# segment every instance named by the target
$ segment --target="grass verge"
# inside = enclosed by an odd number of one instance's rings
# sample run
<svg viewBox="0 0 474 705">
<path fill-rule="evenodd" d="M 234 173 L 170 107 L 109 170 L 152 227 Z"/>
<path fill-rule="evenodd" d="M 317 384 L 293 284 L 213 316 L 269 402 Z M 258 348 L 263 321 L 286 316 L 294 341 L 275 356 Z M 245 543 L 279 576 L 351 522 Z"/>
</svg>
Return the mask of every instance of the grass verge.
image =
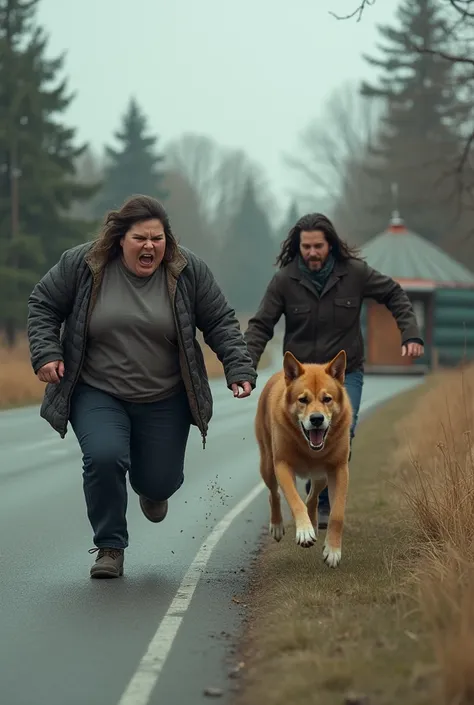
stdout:
<svg viewBox="0 0 474 705">
<path fill-rule="evenodd" d="M 470 366 L 444 375 L 436 387 L 418 401 L 411 418 L 411 423 L 399 422 L 399 435 L 410 455 L 398 453 L 398 471 L 405 480 L 405 501 L 410 511 L 417 551 L 417 562 L 412 573 L 412 581 L 439 672 L 439 684 L 435 700 L 443 705 L 469 705 L 474 702 L 474 445 L 472 433 L 474 414 L 474 367 Z"/>
<path fill-rule="evenodd" d="M 0 409 L 19 407 L 30 404 L 39 403 L 43 397 L 45 385 L 38 380 L 31 367 L 27 342 L 25 339 L 21 338 L 13 349 L 0 346 Z"/>
<path fill-rule="evenodd" d="M 322 563 L 323 531 L 312 549 L 301 549 L 294 543 L 294 526 L 291 522 L 280 545 L 268 539 L 259 559 L 247 601 L 249 611 L 240 659 L 245 665 L 241 672 L 240 688 L 235 697 L 235 705 L 253 705 L 260 702 L 266 705 L 341 705 L 345 703 L 432 705 L 439 690 L 439 661 L 434 654 L 430 628 L 419 607 L 418 594 L 412 579 L 412 570 L 419 548 L 418 534 L 412 531 L 410 508 L 406 506 L 400 488 L 400 477 L 394 474 L 394 458 L 400 438 L 399 419 L 417 407 L 418 398 L 438 385 L 432 379 L 421 392 L 419 387 L 394 398 L 360 424 L 354 446 L 342 561 L 339 569 L 331 570 Z"/>
<path fill-rule="evenodd" d="M 16 346 L 12 349 L 0 346 L 0 409 L 13 408 L 33 404 L 40 403 L 43 397 L 45 385 L 38 380 L 31 367 L 27 340 L 21 336 Z M 217 379 L 223 375 L 223 367 L 214 352 L 202 342 L 202 336 L 199 340 L 202 346 L 209 379 Z M 268 351 L 264 352 L 258 369 L 264 369 L 270 363 L 271 357 Z"/>
</svg>

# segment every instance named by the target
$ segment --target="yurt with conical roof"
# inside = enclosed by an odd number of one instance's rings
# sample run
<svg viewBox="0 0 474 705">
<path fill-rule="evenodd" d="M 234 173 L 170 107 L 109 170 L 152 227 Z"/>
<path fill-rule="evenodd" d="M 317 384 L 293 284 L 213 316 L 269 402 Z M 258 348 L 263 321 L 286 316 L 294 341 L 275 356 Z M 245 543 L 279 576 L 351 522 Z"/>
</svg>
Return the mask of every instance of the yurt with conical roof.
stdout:
<svg viewBox="0 0 474 705">
<path fill-rule="evenodd" d="M 362 323 L 366 352 L 366 371 L 375 373 L 408 372 L 421 373 L 438 366 L 452 367 L 466 359 L 474 359 L 474 273 L 450 257 L 442 249 L 408 229 L 396 211 L 387 229 L 361 247 L 361 255 L 369 265 L 397 281 L 407 293 L 413 305 L 425 342 L 425 356 L 417 360 L 400 356 L 400 333 L 392 316 L 385 306 L 371 300 L 364 302 L 362 314 Z"/>
</svg>

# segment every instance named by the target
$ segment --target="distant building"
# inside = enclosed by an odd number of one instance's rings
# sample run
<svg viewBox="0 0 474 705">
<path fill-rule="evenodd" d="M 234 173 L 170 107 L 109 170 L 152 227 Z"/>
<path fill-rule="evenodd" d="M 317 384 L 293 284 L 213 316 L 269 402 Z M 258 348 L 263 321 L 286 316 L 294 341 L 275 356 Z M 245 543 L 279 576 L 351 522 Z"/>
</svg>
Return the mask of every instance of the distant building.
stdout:
<svg viewBox="0 0 474 705">
<path fill-rule="evenodd" d="M 387 229 L 364 245 L 361 249 L 362 256 L 370 266 L 390 276 L 400 284 L 410 297 L 425 341 L 425 357 L 417 361 L 400 356 L 400 336 L 396 323 L 385 306 L 370 300 L 365 301 L 362 311 L 362 328 L 365 341 L 367 372 L 422 372 L 437 366 L 453 366 L 467 359 L 474 359 L 474 273 L 450 257 L 441 249 L 415 233 L 408 230 L 396 210 Z"/>
</svg>

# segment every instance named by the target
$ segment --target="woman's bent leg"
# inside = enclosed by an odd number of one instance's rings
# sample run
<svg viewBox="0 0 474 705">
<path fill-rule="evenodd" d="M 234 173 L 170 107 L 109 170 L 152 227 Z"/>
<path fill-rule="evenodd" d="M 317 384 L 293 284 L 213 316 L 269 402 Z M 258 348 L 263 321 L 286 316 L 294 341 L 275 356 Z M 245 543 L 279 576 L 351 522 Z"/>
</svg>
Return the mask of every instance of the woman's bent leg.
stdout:
<svg viewBox="0 0 474 705">
<path fill-rule="evenodd" d="M 128 405 L 132 421 L 131 440 L 131 449 L 130 482 L 135 492 L 153 503 L 163 503 L 179 489 L 184 479 L 184 462 L 191 421 L 191 414 L 185 391 L 171 397 L 154 403 Z"/>
</svg>

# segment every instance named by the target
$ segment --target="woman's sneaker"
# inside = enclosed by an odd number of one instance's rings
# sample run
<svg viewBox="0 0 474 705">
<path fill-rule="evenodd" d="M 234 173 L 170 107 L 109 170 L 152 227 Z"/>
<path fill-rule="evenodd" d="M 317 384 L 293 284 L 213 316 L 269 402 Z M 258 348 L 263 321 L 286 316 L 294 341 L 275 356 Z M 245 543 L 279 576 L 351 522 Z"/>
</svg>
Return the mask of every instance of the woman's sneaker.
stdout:
<svg viewBox="0 0 474 705">
<path fill-rule="evenodd" d="M 117 578 L 123 576 L 124 556 L 124 549 L 108 548 L 95 548 L 89 550 L 89 554 L 98 551 L 98 554 L 96 560 L 90 570 L 90 578 Z"/>
</svg>

